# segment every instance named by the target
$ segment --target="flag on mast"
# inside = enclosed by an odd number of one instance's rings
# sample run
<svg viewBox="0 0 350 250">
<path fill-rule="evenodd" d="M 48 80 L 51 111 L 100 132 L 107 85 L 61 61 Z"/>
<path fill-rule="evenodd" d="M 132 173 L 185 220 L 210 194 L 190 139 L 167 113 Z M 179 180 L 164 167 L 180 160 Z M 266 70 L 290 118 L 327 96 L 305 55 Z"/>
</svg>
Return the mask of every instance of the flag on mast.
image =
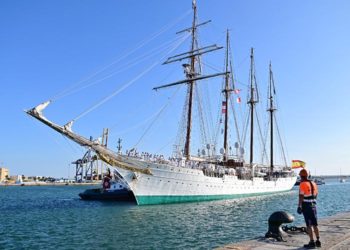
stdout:
<svg viewBox="0 0 350 250">
<path fill-rule="evenodd" d="M 226 107 L 226 101 L 222 101 L 222 114 L 226 114 L 226 110 L 227 112 Z"/>
<path fill-rule="evenodd" d="M 292 169 L 301 168 L 305 168 L 305 164 L 307 164 L 303 161 L 299 160 L 292 160 Z"/>
</svg>

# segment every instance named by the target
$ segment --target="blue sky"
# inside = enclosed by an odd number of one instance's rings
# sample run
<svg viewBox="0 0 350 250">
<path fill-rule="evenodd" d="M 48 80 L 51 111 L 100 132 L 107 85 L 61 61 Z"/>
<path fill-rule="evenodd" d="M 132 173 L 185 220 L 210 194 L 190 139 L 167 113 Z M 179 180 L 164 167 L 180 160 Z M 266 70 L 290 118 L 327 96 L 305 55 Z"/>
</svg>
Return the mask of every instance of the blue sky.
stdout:
<svg viewBox="0 0 350 250">
<path fill-rule="evenodd" d="M 10 168 L 10 174 L 65 176 L 74 169 L 68 164 L 82 155 L 84 150 L 38 122 L 26 116 L 23 111 L 51 98 L 72 86 L 87 86 L 90 82 L 79 82 L 120 58 L 167 25 L 176 21 L 175 25 L 141 49 L 112 65 L 100 78 L 106 77 L 122 68 L 123 61 L 129 61 L 176 38 L 175 32 L 189 26 L 191 22 L 191 0 L 163 1 L 158 0 L 142 1 L 39 1 L 2 0 L 0 4 L 0 66 L 0 101 L 1 125 L 0 164 Z M 211 19 L 212 23 L 201 29 L 202 44 L 218 43 L 224 46 L 225 30 L 230 29 L 236 77 L 243 89 L 248 80 L 249 54 L 250 46 L 255 48 L 257 78 L 259 85 L 266 86 L 268 77 L 268 62 L 272 61 L 280 108 L 278 112 L 288 152 L 288 159 L 303 159 L 313 173 L 328 174 L 350 173 L 350 158 L 348 149 L 350 144 L 349 104 L 350 12 L 350 2 L 345 0 L 325 1 L 282 1 L 276 0 L 260 1 L 256 0 L 240 1 L 223 0 L 219 1 L 198 0 L 199 21 Z M 147 128 L 151 117 L 175 94 L 168 107 L 139 145 L 141 151 L 169 153 L 175 136 L 178 124 L 185 87 L 153 92 L 152 87 L 183 78 L 182 70 L 179 64 L 171 66 L 158 66 L 115 97 L 80 119 L 74 125 L 74 130 L 84 135 L 97 137 L 105 126 L 111 128 L 111 147 L 116 147 L 116 138 L 122 137 L 124 149 L 134 146 Z M 134 67 L 78 92 L 55 101 L 45 112 L 46 116 L 59 124 L 63 124 L 74 118 L 91 106 L 131 80 L 158 60 L 155 54 Z M 223 59 L 217 54 L 212 56 L 212 64 L 220 70 L 223 66 Z M 172 53 L 186 51 L 187 44 Z M 262 90 L 262 97 L 267 92 Z"/>
</svg>

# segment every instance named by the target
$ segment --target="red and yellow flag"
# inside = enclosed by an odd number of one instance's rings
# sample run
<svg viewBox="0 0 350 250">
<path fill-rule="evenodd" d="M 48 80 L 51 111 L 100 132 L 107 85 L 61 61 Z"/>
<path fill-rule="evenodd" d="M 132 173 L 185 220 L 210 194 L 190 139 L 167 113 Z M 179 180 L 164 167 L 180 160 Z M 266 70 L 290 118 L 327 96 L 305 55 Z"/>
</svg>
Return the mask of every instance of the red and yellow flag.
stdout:
<svg viewBox="0 0 350 250">
<path fill-rule="evenodd" d="M 305 168 L 305 162 L 304 162 L 300 160 L 292 160 L 292 169 L 301 168 Z"/>
</svg>

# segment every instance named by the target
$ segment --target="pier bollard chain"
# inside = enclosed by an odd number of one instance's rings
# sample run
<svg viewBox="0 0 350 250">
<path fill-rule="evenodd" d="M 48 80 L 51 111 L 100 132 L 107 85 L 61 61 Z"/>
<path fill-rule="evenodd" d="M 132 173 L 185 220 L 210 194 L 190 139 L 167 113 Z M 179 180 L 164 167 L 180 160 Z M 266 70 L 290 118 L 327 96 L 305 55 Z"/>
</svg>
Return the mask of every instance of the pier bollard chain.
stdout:
<svg viewBox="0 0 350 250">
<path fill-rule="evenodd" d="M 307 233 L 306 228 L 307 227 L 303 227 L 291 226 L 290 227 L 286 225 L 287 226 L 282 226 L 282 230 L 285 232 L 291 231 L 292 232 L 296 232 Z"/>
<path fill-rule="evenodd" d="M 294 216 L 284 211 L 278 211 L 271 214 L 268 220 L 269 225 L 268 230 L 269 231 L 265 234 L 265 238 L 273 238 L 277 240 L 278 241 L 285 241 L 283 237 L 285 237 L 286 233 L 282 230 L 282 226 L 281 225 L 285 223 L 290 223 L 294 221 Z"/>
</svg>

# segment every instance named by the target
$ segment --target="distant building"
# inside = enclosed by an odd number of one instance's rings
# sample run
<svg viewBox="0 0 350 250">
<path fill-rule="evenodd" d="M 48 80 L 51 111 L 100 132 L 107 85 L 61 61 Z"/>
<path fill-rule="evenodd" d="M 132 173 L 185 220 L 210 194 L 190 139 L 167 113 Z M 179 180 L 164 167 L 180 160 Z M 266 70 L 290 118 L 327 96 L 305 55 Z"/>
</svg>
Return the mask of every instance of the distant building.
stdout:
<svg viewBox="0 0 350 250">
<path fill-rule="evenodd" d="M 7 168 L 1 167 L 0 170 L 0 182 L 1 182 L 7 179 L 8 176 L 9 178 L 9 170 Z"/>
<path fill-rule="evenodd" d="M 10 176 L 10 180 L 14 181 L 16 184 L 21 184 L 23 182 L 22 175 L 17 175 L 13 176 Z"/>
</svg>

